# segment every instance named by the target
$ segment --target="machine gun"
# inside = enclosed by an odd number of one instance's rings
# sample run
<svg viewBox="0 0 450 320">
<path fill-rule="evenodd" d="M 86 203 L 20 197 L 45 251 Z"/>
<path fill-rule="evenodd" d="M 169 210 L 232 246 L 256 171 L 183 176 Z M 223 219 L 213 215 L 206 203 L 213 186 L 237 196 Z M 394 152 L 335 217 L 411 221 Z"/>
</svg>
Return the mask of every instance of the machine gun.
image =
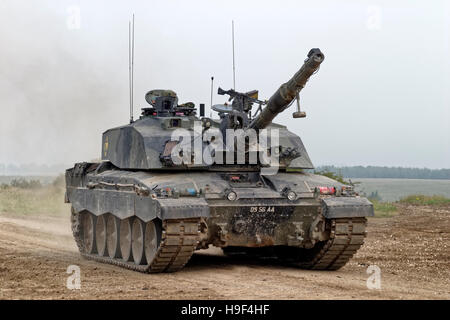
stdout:
<svg viewBox="0 0 450 320">
<path fill-rule="evenodd" d="M 213 110 L 217 111 L 222 118 L 222 129 L 226 129 L 231 128 L 235 129 L 247 127 L 251 118 L 251 111 L 254 103 L 259 104 L 259 109 L 268 102 L 259 100 L 258 99 L 258 92 L 259 91 L 255 90 L 245 93 L 238 92 L 232 89 L 226 91 L 219 87 L 218 92 L 219 95 L 229 95 L 228 101 L 232 101 L 231 107 L 227 104 L 221 105 L 217 105 L 213 106 Z"/>
<path fill-rule="evenodd" d="M 306 117 L 305 113 L 300 111 L 299 94 L 309 79 L 319 68 L 324 59 L 324 56 L 320 49 L 315 48 L 310 50 L 308 57 L 299 71 L 287 82 L 282 85 L 272 96 L 269 100 L 266 107 L 259 113 L 257 117 L 252 120 L 248 127 L 257 130 L 263 129 L 267 127 L 277 115 L 285 110 L 293 103 L 294 99 L 297 99 L 297 110 L 293 115 L 294 118 Z"/>
<path fill-rule="evenodd" d="M 236 91 L 232 89 L 226 91 L 219 87 L 218 92 L 219 95 L 230 95 L 229 101 L 237 102 L 234 104 L 235 109 L 240 109 L 240 111 L 249 112 L 251 109 L 253 103 L 256 103 L 260 105 L 264 105 L 268 102 L 264 101 L 258 100 L 258 91 L 254 90 L 246 93 L 241 93 Z"/>
</svg>

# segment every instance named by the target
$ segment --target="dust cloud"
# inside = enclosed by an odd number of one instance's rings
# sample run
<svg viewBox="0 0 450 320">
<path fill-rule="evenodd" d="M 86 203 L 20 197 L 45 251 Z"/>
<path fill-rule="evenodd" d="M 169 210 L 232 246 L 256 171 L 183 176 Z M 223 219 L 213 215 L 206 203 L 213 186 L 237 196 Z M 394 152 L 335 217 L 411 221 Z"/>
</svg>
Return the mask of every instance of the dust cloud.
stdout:
<svg viewBox="0 0 450 320">
<path fill-rule="evenodd" d="M 118 116 L 126 117 L 127 92 L 127 71 L 116 67 L 124 56 L 106 52 L 80 32 L 67 29 L 67 15 L 64 11 L 68 6 L 56 1 L 39 1 L 39 6 L 30 5 L 30 1 L 2 1 L 0 25 L 0 38 L 3 44 L 0 53 L 0 97 L 1 109 L 0 126 L 1 130 L 0 143 L 0 163 L 59 163 L 70 164 L 75 161 L 95 158 L 99 156 L 99 146 L 101 142 L 101 132 L 109 126 L 119 125 Z"/>
</svg>

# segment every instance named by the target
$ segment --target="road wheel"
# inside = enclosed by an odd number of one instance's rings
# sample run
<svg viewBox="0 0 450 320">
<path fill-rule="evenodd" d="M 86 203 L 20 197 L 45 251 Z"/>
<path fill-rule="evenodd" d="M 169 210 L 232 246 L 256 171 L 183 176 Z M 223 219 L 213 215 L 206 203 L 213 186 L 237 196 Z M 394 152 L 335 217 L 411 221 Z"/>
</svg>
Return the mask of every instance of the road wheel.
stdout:
<svg viewBox="0 0 450 320">
<path fill-rule="evenodd" d="M 162 229 L 160 225 L 157 220 L 149 221 L 145 226 L 145 237 L 144 235 L 145 243 L 145 253 L 147 264 L 151 264 L 155 257 L 160 244 L 161 238 L 161 231 Z"/>
<path fill-rule="evenodd" d="M 97 252 L 99 256 L 105 256 L 106 252 L 106 220 L 104 215 L 102 215 L 98 217 L 97 216 L 96 223 L 95 233 L 96 237 L 96 242 Z"/>
<path fill-rule="evenodd" d="M 83 216 L 83 236 L 84 248 L 86 253 L 91 254 L 95 253 L 95 227 L 94 216 L 90 213 L 85 213 Z"/>
<path fill-rule="evenodd" d="M 132 260 L 132 248 L 131 250 L 132 242 L 132 232 L 131 223 L 130 219 L 124 219 L 126 220 L 121 220 L 120 225 L 120 234 L 119 238 L 121 254 L 123 260 L 128 262 Z"/>
<path fill-rule="evenodd" d="M 121 257 L 119 241 L 120 228 L 119 226 L 120 222 L 115 216 L 111 215 L 109 215 L 106 222 L 106 234 L 107 246 L 108 256 L 111 258 L 119 258 Z"/>
<path fill-rule="evenodd" d="M 132 228 L 132 254 L 135 264 L 139 265 L 144 264 L 145 264 L 144 241 L 145 225 L 140 219 L 136 218 L 133 223 Z"/>
</svg>

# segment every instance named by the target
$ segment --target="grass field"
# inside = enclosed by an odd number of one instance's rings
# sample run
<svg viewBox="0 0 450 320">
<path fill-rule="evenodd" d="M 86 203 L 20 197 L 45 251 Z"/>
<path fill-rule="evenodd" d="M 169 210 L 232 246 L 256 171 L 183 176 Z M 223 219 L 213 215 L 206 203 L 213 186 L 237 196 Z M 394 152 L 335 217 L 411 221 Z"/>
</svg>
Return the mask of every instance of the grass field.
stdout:
<svg viewBox="0 0 450 320">
<path fill-rule="evenodd" d="M 355 188 L 356 190 L 369 196 L 373 193 L 378 193 L 380 199 L 378 200 L 385 202 L 394 202 L 406 197 L 413 195 L 437 196 L 441 196 L 446 198 L 450 198 L 450 180 L 438 180 L 416 179 L 371 179 L 356 178 L 351 180 L 355 183 L 358 182 Z"/>
<path fill-rule="evenodd" d="M 61 215 L 69 209 L 68 205 L 64 203 L 64 191 L 61 187 L 47 186 L 35 189 L 25 189 L 9 187 L 7 188 L 0 188 L 0 213 L 4 214 L 25 215 L 38 215 L 43 214 L 55 216 Z"/>
<path fill-rule="evenodd" d="M 450 204 L 450 199 L 442 196 L 438 196 L 434 195 L 435 196 L 414 195 L 410 195 L 410 196 L 403 198 L 399 201 L 401 203 L 415 205 L 432 205 L 430 206 L 438 205 L 436 206 L 442 205 L 446 205 Z"/>
<path fill-rule="evenodd" d="M 69 210 L 69 206 L 64 203 L 64 178 L 62 175 L 57 177 L 44 177 L 42 180 L 37 177 L 9 177 L 0 179 L 0 214 L 29 215 L 40 215 L 42 214 L 54 216 L 62 215 Z"/>
<path fill-rule="evenodd" d="M 394 216 L 398 214 L 398 209 L 396 203 L 385 202 L 381 202 L 376 200 L 370 200 L 373 204 L 375 213 L 375 217 L 385 218 Z"/>
</svg>

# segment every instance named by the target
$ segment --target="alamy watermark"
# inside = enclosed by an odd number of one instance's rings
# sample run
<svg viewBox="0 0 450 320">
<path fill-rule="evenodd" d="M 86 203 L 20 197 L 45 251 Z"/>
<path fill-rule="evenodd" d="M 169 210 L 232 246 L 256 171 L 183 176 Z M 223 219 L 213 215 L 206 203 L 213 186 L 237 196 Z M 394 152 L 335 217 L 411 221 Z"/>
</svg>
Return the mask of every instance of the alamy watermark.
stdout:
<svg viewBox="0 0 450 320">
<path fill-rule="evenodd" d="M 381 268 L 376 265 L 371 265 L 367 268 L 366 273 L 370 275 L 366 281 L 366 285 L 369 290 L 380 290 L 381 288 Z"/>
<path fill-rule="evenodd" d="M 66 273 L 70 275 L 67 277 L 66 284 L 67 289 L 72 290 L 80 290 L 81 288 L 81 274 L 80 267 L 76 265 L 69 265 L 67 269 Z"/>
<path fill-rule="evenodd" d="M 367 7 L 367 16 L 366 25 L 367 29 L 371 30 L 372 31 L 381 30 L 383 21 L 382 8 L 376 5 L 372 5 Z"/>
<path fill-rule="evenodd" d="M 176 142 L 169 151 L 171 160 L 174 165 L 210 165 L 214 164 L 221 165 L 225 164 L 229 165 L 234 164 L 242 165 L 247 164 L 251 165 L 260 164 L 262 173 L 266 175 L 277 174 L 280 163 L 279 158 L 281 148 L 279 142 L 279 130 L 275 128 L 270 130 L 266 129 L 257 131 L 253 129 L 225 129 L 225 136 L 220 128 L 211 128 L 203 131 L 202 121 L 194 121 L 194 130 L 189 130 L 180 128 L 173 131 L 171 138 L 171 142 Z"/>
<path fill-rule="evenodd" d="M 66 21 L 66 25 L 69 30 L 77 30 L 81 29 L 81 10 L 79 6 L 74 5 L 67 7 L 67 13 L 68 15 Z"/>
</svg>

